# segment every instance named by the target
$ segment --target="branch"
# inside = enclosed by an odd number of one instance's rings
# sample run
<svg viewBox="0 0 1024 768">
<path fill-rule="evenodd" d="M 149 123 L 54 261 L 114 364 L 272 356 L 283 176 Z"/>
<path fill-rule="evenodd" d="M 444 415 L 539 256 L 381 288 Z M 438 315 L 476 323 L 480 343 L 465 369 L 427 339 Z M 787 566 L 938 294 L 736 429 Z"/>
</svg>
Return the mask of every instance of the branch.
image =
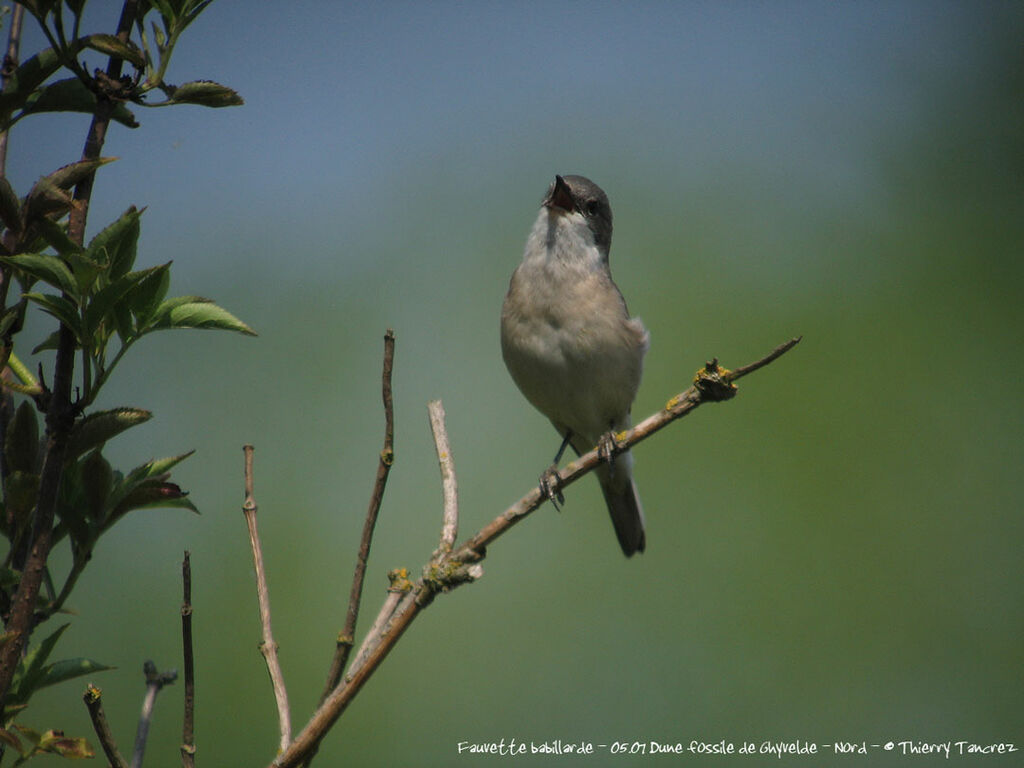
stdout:
<svg viewBox="0 0 1024 768">
<path fill-rule="evenodd" d="M 76 417 L 76 410 L 71 400 L 71 392 L 74 367 L 75 338 L 72 330 L 62 323 L 60 327 L 54 371 L 53 388 L 46 416 L 47 446 L 40 475 L 39 490 L 33 517 L 30 547 L 6 625 L 8 640 L 0 649 L 0 700 L 5 699 L 22 652 L 33 627 L 33 613 L 52 543 L 52 530 L 68 439 Z M 83 244 L 88 207 L 95 174 L 90 174 L 76 186 L 74 196 L 76 203 L 71 210 L 68 228 L 69 238 L 79 245 Z M 99 99 L 83 151 L 83 160 L 94 160 L 100 156 L 113 107 L 109 100 Z M 123 42 L 128 40 L 139 0 L 125 0 L 118 26 L 117 37 Z M 123 60 L 111 55 L 108 65 L 108 74 L 115 78 L 120 76 Z"/>
<path fill-rule="evenodd" d="M 616 435 L 615 454 L 621 453 L 694 410 L 704 403 L 721 401 L 733 398 L 737 390 L 732 382 L 772 362 L 797 344 L 802 337 L 797 337 L 781 345 L 760 360 L 732 371 L 720 367 L 714 360 L 697 372 L 692 386 L 669 400 L 663 409 L 650 416 L 632 428 Z M 470 562 L 484 558 L 488 545 L 539 507 L 548 498 L 536 487 L 463 544 L 453 556 L 457 561 Z M 563 488 L 577 481 L 607 459 L 595 449 L 568 464 L 557 473 L 558 487 Z"/>
<path fill-rule="evenodd" d="M 3 91 L 7 90 L 8 84 L 19 66 L 19 54 L 23 20 L 25 7 L 16 3 L 11 11 L 10 28 L 7 48 L 0 71 L 0 81 Z M 8 144 L 9 129 L 4 128 L 0 133 L 0 176 L 6 176 L 6 160 Z"/>
<path fill-rule="evenodd" d="M 159 673 L 153 661 L 145 661 L 144 666 L 144 671 L 146 678 L 146 694 L 144 698 L 137 730 L 131 763 L 131 768 L 141 768 L 142 764 L 154 707 L 157 695 L 164 686 L 173 683 L 177 677 L 177 671 Z"/>
<path fill-rule="evenodd" d="M 184 664 L 184 705 L 183 732 L 181 750 L 183 768 L 193 768 L 195 755 L 194 730 L 194 663 L 192 631 L 191 579 L 190 551 L 185 551 L 182 567 L 183 587 L 183 603 L 181 612 Z"/>
<path fill-rule="evenodd" d="M 291 726 L 289 704 L 284 679 L 277 655 L 278 646 L 274 640 L 272 631 L 268 588 L 256 520 L 257 508 L 253 493 L 253 446 L 247 445 L 243 448 L 245 456 L 245 496 L 243 511 L 247 525 L 253 554 L 257 585 L 257 592 L 262 628 L 262 638 L 260 649 L 265 659 L 272 684 L 277 705 L 280 734 L 280 751 L 285 750 L 291 741 Z"/>
<path fill-rule="evenodd" d="M 322 703 L 339 682 L 353 646 L 366 568 L 374 530 L 390 470 L 394 461 L 393 439 L 394 435 L 394 421 L 392 383 L 392 375 L 395 345 L 395 337 L 392 329 L 387 329 L 384 339 L 384 353 L 382 377 L 382 397 L 385 413 L 385 431 L 383 448 L 379 455 L 378 467 L 360 542 L 351 589 L 345 625 L 337 640 L 335 653 L 320 701 Z"/>
<path fill-rule="evenodd" d="M 457 537 L 458 515 L 457 482 L 445 422 L 446 415 L 440 399 L 428 403 L 428 412 L 441 474 L 442 484 L 444 518 L 439 549 L 434 554 L 435 560 L 450 553 Z"/>
<path fill-rule="evenodd" d="M 114 741 L 101 701 L 101 689 L 91 685 L 86 690 L 83 699 L 86 705 L 95 731 L 109 763 L 112 768 L 130 768 L 120 754 Z"/>
<path fill-rule="evenodd" d="M 378 633 L 371 631 L 344 681 L 331 692 L 291 744 L 270 764 L 270 768 L 293 768 L 314 753 L 324 736 L 423 609 L 430 605 L 437 594 L 481 577 L 482 569 L 478 562 L 486 556 L 486 547 L 510 528 L 543 504 L 548 497 L 535 487 L 454 551 L 444 554 L 436 553 L 424 569 L 424 574 L 396 601 L 390 593 L 377 621 L 382 625 Z M 616 435 L 614 453 L 621 453 L 705 403 L 731 399 L 736 393 L 734 381 L 772 362 L 798 343 L 801 338 L 794 338 L 774 350 L 762 359 L 734 371 L 727 370 L 712 361 L 698 372 L 691 387 L 669 400 L 664 408 L 630 429 Z M 559 487 L 570 485 L 608 459 L 596 448 L 557 472 Z"/>
</svg>

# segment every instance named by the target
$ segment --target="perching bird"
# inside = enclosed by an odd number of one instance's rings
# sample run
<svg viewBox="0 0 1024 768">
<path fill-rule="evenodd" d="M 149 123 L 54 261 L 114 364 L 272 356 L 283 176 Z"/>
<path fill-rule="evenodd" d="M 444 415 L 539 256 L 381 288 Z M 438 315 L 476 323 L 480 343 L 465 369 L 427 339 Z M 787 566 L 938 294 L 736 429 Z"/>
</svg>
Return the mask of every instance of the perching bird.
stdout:
<svg viewBox="0 0 1024 768">
<path fill-rule="evenodd" d="M 528 401 L 549 418 L 563 440 L 554 464 L 541 481 L 547 486 L 567 441 L 579 455 L 591 450 L 614 433 L 631 427 L 630 410 L 641 380 L 643 358 L 650 340 L 641 320 L 629 316 L 625 301 L 609 273 L 609 254 L 612 232 L 612 212 L 604 191 L 587 178 L 571 175 L 555 177 L 527 240 L 523 260 L 514 273 L 502 308 L 501 339 L 503 356 L 511 376 Z M 596 470 L 621 548 L 628 557 L 645 549 L 644 517 L 632 473 L 633 457 L 627 450 Z"/>
</svg>

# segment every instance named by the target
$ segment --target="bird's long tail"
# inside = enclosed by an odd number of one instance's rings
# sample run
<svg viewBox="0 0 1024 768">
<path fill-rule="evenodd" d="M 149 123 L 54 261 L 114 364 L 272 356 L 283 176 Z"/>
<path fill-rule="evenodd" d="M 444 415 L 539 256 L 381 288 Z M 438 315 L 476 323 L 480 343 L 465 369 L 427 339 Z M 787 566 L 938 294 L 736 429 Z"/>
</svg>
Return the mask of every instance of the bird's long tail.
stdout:
<svg viewBox="0 0 1024 768">
<path fill-rule="evenodd" d="M 620 546 L 627 557 L 645 550 L 645 525 L 642 507 L 632 473 L 632 455 L 627 452 L 617 456 L 612 467 L 605 466 L 597 469 L 597 474 Z"/>
</svg>

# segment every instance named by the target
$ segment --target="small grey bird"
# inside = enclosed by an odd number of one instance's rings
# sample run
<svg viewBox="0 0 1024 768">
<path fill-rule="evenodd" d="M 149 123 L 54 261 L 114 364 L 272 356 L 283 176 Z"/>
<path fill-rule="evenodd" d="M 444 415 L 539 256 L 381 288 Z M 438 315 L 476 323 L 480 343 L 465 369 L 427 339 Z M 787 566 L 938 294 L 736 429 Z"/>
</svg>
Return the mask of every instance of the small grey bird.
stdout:
<svg viewBox="0 0 1024 768">
<path fill-rule="evenodd" d="M 542 486 L 547 486 L 567 443 L 580 455 L 608 442 L 609 434 L 631 427 L 630 410 L 641 380 L 643 358 L 649 346 L 649 335 L 639 318 L 630 318 L 625 301 L 609 273 L 609 254 L 612 232 L 612 213 L 606 193 L 586 177 L 556 175 L 527 240 L 523 260 L 513 274 L 502 309 L 501 338 L 503 357 L 514 382 L 533 406 L 549 418 L 563 440 L 554 464 L 542 478 Z M 627 557 L 645 549 L 644 517 L 632 474 L 633 456 L 626 451 L 596 471 L 621 548 Z"/>
</svg>

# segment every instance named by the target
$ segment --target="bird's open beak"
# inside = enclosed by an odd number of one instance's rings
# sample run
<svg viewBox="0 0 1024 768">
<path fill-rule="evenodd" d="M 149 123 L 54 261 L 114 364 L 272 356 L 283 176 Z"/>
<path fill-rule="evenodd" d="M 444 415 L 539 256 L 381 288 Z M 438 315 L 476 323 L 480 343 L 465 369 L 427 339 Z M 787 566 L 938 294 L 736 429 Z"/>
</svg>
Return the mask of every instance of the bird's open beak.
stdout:
<svg viewBox="0 0 1024 768">
<path fill-rule="evenodd" d="M 557 208 L 567 211 L 573 211 L 575 207 L 570 190 L 564 179 L 560 176 L 556 175 L 554 183 L 543 201 L 543 206 L 550 208 Z"/>
</svg>

